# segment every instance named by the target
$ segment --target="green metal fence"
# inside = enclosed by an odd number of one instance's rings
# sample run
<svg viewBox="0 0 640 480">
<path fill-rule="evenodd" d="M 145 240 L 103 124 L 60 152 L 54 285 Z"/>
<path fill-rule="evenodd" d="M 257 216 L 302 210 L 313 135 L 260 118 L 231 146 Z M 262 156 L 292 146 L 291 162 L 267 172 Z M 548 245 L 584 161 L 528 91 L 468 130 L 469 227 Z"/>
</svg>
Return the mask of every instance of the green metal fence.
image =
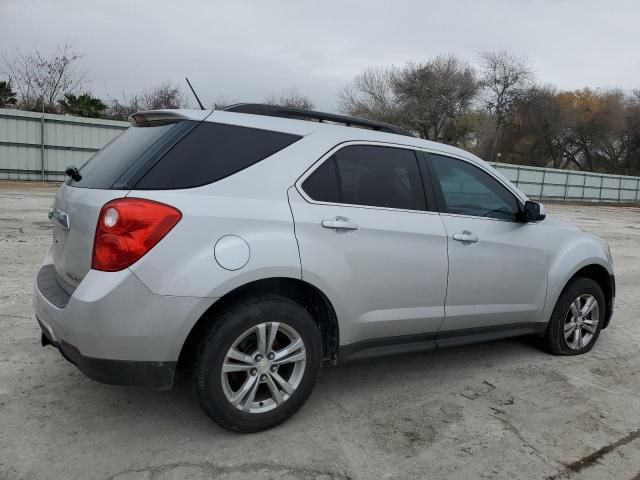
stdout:
<svg viewBox="0 0 640 480">
<path fill-rule="evenodd" d="M 592 173 L 580 171 L 534 167 L 499 163 L 491 163 L 495 168 L 504 175 L 529 197 L 535 199 L 546 200 L 589 202 L 636 203 L 640 200 L 640 177 Z"/>
<path fill-rule="evenodd" d="M 71 116 L 46 114 L 5 109 L 0 109 L 0 179 L 17 180 L 59 181 L 64 179 L 64 169 L 69 165 L 79 166 L 85 163 L 95 152 L 128 127 L 128 123 L 108 120 L 80 118 Z"/>
</svg>

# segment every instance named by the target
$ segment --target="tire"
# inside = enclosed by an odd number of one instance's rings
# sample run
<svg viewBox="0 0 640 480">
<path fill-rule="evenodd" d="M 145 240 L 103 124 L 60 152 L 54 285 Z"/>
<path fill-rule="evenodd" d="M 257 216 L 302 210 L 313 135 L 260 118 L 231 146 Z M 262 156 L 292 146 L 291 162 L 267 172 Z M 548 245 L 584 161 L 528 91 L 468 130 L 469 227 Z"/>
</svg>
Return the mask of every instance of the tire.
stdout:
<svg viewBox="0 0 640 480">
<path fill-rule="evenodd" d="M 543 339 L 543 345 L 546 350 L 556 355 L 579 355 L 589 352 L 597 340 L 604 321 L 606 310 L 605 298 L 602 289 L 593 279 L 578 277 L 567 286 L 558 299 Z M 582 315 L 590 307 L 589 313 Z M 586 304 L 592 300 L 596 303 Z"/>
<path fill-rule="evenodd" d="M 194 380 L 196 392 L 201 406 L 207 415 L 225 429 L 245 433 L 261 431 L 282 423 L 299 410 L 308 398 L 319 375 L 322 359 L 322 339 L 320 330 L 311 315 L 300 305 L 284 297 L 269 295 L 242 301 L 224 310 L 208 331 L 200 345 L 196 359 Z M 259 343 L 260 336 L 265 340 Z"/>
</svg>

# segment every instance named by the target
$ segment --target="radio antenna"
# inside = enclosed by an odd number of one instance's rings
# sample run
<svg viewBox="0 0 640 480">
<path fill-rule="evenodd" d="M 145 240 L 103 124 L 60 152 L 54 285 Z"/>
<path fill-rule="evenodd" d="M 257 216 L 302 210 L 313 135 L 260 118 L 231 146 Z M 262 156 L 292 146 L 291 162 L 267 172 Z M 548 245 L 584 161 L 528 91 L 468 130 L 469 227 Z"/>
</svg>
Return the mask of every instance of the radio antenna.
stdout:
<svg viewBox="0 0 640 480">
<path fill-rule="evenodd" d="M 202 103 L 197 95 L 188 78 L 186 76 L 185 79 L 195 98 L 200 107 L 201 110 L 205 110 L 205 109 Z"/>
</svg>

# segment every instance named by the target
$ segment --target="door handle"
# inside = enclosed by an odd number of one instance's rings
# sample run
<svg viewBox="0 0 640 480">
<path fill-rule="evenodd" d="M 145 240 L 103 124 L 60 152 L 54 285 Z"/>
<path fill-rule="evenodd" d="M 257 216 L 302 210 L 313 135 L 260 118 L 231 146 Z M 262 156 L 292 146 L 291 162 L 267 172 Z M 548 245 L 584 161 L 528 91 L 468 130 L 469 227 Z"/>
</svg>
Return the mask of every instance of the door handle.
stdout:
<svg viewBox="0 0 640 480">
<path fill-rule="evenodd" d="M 347 218 L 338 216 L 331 220 L 322 220 L 321 224 L 322 227 L 331 229 L 338 230 L 354 231 L 359 229 L 359 226 L 354 222 Z"/>
<path fill-rule="evenodd" d="M 453 234 L 453 239 L 457 241 L 465 242 L 470 243 L 477 243 L 479 240 L 478 236 L 467 230 L 464 230 L 461 232 Z"/>
</svg>

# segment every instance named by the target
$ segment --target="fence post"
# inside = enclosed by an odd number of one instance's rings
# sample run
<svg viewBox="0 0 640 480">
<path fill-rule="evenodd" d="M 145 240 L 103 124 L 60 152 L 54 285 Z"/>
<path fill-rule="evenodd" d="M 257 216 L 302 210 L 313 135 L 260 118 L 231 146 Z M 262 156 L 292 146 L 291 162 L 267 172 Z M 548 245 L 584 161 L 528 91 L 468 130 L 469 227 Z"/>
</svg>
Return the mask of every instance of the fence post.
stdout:
<svg viewBox="0 0 640 480">
<path fill-rule="evenodd" d="M 570 177 L 570 173 L 567 169 L 566 176 L 565 187 L 563 200 L 564 198 L 565 202 L 567 198 L 569 183 Z"/>
<path fill-rule="evenodd" d="M 519 165 L 516 167 L 517 174 L 515 182 L 517 188 L 519 188 L 519 182 L 521 169 Z"/>
<path fill-rule="evenodd" d="M 603 202 L 602 201 L 602 194 L 603 184 L 604 176 L 601 175 L 600 178 L 599 196 L 599 203 Z"/>
<path fill-rule="evenodd" d="M 540 192 L 539 199 L 542 200 L 544 191 L 544 186 L 546 174 L 546 169 L 544 169 L 541 183 L 541 187 Z"/>
<path fill-rule="evenodd" d="M 584 172 L 583 175 L 582 195 L 582 203 L 584 203 L 585 199 L 585 195 L 586 177 L 586 172 Z"/>
<path fill-rule="evenodd" d="M 40 134 L 41 140 L 41 181 L 45 183 L 45 128 L 44 105 L 44 101 L 43 104 L 43 109 L 41 119 L 41 136 Z"/>
<path fill-rule="evenodd" d="M 637 203 L 638 201 L 638 194 L 640 190 L 640 177 L 638 177 L 637 182 L 635 195 L 635 199 L 634 203 Z"/>
<path fill-rule="evenodd" d="M 623 178 L 621 175 L 619 178 L 618 196 L 618 203 L 622 202 L 621 201 L 621 195 L 623 182 Z"/>
</svg>

